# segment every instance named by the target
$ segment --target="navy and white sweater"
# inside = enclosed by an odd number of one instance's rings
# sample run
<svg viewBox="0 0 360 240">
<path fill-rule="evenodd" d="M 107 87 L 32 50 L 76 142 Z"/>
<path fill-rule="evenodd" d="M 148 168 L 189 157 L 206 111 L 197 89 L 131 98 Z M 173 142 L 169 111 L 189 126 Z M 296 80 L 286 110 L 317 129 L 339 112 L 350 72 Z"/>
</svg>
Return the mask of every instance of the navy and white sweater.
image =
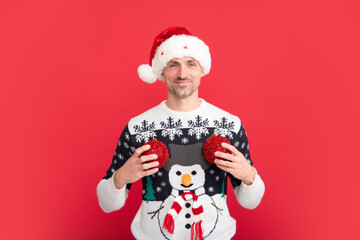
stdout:
<svg viewBox="0 0 360 240">
<path fill-rule="evenodd" d="M 124 206 L 131 184 L 119 190 L 114 186 L 113 173 L 129 159 L 135 150 L 146 142 L 155 138 L 167 145 L 170 157 L 166 165 L 153 175 L 143 178 L 142 204 L 132 223 L 131 228 L 133 234 L 136 239 L 190 239 L 190 228 L 193 221 L 192 207 L 192 200 L 188 202 L 175 219 L 175 229 L 172 235 L 162 228 L 165 216 L 169 211 L 176 197 L 183 192 L 191 191 L 198 196 L 198 202 L 204 207 L 203 220 L 204 239 L 231 239 L 236 230 L 236 222 L 229 214 L 226 202 L 227 186 L 227 177 L 229 177 L 239 203 L 245 208 L 252 209 L 257 207 L 263 196 L 266 187 L 257 173 L 252 185 L 248 186 L 224 171 L 206 161 L 202 154 L 202 146 L 209 136 L 215 133 L 225 137 L 242 153 L 252 166 L 246 132 L 239 118 L 208 103 L 202 99 L 201 105 L 193 111 L 187 112 L 179 112 L 169 109 L 163 101 L 157 106 L 130 120 L 120 136 L 112 162 L 104 177 L 97 186 L 97 193 L 100 206 L 106 213 L 118 210 Z M 191 176 L 191 187 L 185 188 L 181 185 L 181 177 L 185 174 Z"/>
</svg>

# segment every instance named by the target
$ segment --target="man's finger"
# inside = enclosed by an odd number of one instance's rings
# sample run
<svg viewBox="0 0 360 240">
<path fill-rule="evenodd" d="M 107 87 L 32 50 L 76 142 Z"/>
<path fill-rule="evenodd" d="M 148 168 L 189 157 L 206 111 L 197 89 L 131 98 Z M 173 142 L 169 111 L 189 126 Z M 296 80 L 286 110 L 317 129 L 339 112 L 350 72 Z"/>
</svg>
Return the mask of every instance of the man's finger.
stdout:
<svg viewBox="0 0 360 240">
<path fill-rule="evenodd" d="M 144 170 L 146 170 L 159 166 L 159 162 L 157 161 L 152 161 L 154 162 L 146 163 L 142 164 L 143 171 Z"/>
<path fill-rule="evenodd" d="M 142 156 L 140 158 L 143 163 L 148 161 L 157 159 L 158 158 L 157 154 L 152 154 L 148 155 Z"/>
<path fill-rule="evenodd" d="M 137 158 L 141 156 L 142 153 L 150 149 L 150 145 L 147 144 L 142 146 L 138 148 L 137 148 L 133 154 L 133 156 L 137 157 Z"/>
<path fill-rule="evenodd" d="M 217 167 L 224 171 L 232 174 L 233 169 L 228 167 L 226 167 L 222 165 L 217 165 Z"/>
<path fill-rule="evenodd" d="M 148 176 L 156 173 L 157 171 L 158 173 L 159 168 L 153 168 L 143 171 L 143 176 Z"/>
<path fill-rule="evenodd" d="M 233 161 L 234 160 L 234 156 L 232 154 L 220 152 L 221 151 L 216 151 L 215 154 L 215 156 L 221 158 L 221 159 L 225 159 L 229 161 Z"/>
<path fill-rule="evenodd" d="M 239 155 L 240 152 L 232 145 L 224 142 L 221 144 L 222 147 L 228 150 L 232 153 L 236 155 Z"/>
<path fill-rule="evenodd" d="M 221 166 L 227 168 L 231 168 L 233 167 L 233 163 L 230 161 L 225 160 L 221 159 L 215 159 L 214 162 L 219 168 Z"/>
</svg>

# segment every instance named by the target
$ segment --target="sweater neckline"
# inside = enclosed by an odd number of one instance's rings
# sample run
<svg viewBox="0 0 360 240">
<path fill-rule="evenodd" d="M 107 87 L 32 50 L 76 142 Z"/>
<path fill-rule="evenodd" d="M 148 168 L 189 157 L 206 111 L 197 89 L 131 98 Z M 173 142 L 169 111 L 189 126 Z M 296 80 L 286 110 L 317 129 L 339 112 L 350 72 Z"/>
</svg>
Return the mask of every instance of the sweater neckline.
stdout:
<svg viewBox="0 0 360 240">
<path fill-rule="evenodd" d="M 165 102 L 167 101 L 165 100 L 164 100 L 160 103 L 160 107 L 165 111 L 172 115 L 177 115 L 177 116 L 181 115 L 182 116 L 193 115 L 200 112 L 205 106 L 206 105 L 206 101 L 204 99 L 200 98 L 199 98 L 201 101 L 200 106 L 199 106 L 195 109 L 191 111 L 183 112 L 173 110 L 168 107 Z"/>
</svg>

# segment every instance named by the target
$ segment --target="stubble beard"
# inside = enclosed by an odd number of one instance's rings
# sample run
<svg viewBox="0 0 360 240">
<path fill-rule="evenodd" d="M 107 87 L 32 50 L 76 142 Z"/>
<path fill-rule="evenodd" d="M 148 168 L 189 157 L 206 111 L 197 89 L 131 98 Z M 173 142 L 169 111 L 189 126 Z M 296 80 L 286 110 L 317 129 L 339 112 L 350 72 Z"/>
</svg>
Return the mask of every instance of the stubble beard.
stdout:
<svg viewBox="0 0 360 240">
<path fill-rule="evenodd" d="M 197 88 L 192 84 L 190 86 L 186 86 L 182 87 L 181 86 L 177 87 L 171 86 L 173 87 L 168 87 L 168 90 L 174 94 L 177 98 L 182 99 L 186 98 L 190 96 L 195 92 Z M 182 79 L 185 80 L 190 80 L 188 79 Z M 180 79 L 176 79 L 174 81 L 178 80 Z"/>
</svg>

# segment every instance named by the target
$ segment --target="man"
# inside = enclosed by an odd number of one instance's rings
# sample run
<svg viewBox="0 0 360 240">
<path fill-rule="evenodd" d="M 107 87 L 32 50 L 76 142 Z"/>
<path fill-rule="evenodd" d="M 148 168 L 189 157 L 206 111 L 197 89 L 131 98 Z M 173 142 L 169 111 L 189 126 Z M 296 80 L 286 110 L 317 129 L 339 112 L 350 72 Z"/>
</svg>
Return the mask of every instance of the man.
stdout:
<svg viewBox="0 0 360 240">
<path fill-rule="evenodd" d="M 131 228 L 133 235 L 137 239 L 231 239 L 236 230 L 236 221 L 230 216 L 226 202 L 227 177 L 230 178 L 238 202 L 244 207 L 250 209 L 257 207 L 263 196 L 265 187 L 250 158 L 249 148 L 245 130 L 239 118 L 212 105 L 197 96 L 201 78 L 210 72 L 211 60 L 208 46 L 184 28 L 172 27 L 161 32 L 155 39 L 150 58 L 151 65 L 141 65 L 138 69 L 139 77 L 146 82 L 151 83 L 159 79 L 164 81 L 167 87 L 168 98 L 157 106 L 130 120 L 121 135 L 110 167 L 105 176 L 98 185 L 97 192 L 100 206 L 106 212 L 116 211 L 123 207 L 132 183 L 142 179 L 143 187 L 143 200 L 141 206 L 132 223 Z M 222 147 L 231 153 L 216 152 L 213 165 L 203 157 L 202 146 L 213 133 L 227 138 L 231 144 L 222 143 Z M 164 167 L 158 168 L 157 154 L 141 155 L 151 147 L 146 142 L 155 138 L 164 143 L 168 148 L 170 157 Z"/>
</svg>

